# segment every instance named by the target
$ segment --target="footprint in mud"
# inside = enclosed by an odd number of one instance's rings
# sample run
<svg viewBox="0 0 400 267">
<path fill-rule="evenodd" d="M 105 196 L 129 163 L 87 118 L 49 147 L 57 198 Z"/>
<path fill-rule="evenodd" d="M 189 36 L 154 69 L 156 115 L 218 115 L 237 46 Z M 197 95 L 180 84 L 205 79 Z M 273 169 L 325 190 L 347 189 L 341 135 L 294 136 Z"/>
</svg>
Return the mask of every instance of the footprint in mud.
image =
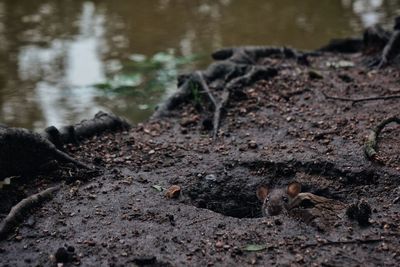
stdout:
<svg viewBox="0 0 400 267">
<path fill-rule="evenodd" d="M 292 182 L 285 188 L 276 188 L 272 189 L 264 185 L 258 187 L 256 194 L 258 198 L 262 203 L 262 211 L 264 216 L 273 216 L 281 214 L 286 214 L 314 227 L 320 231 L 328 231 L 341 220 L 344 218 L 346 211 L 346 205 L 339 201 L 320 196 L 307 192 L 301 193 L 301 184 L 297 182 Z"/>
</svg>

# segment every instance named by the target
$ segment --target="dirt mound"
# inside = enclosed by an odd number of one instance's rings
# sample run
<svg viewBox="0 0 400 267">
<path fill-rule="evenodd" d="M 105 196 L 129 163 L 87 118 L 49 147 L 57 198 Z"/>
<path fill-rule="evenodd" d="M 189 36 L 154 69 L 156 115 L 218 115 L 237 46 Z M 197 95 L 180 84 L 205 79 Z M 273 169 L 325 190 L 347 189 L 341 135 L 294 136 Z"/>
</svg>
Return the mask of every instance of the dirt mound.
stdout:
<svg viewBox="0 0 400 267">
<path fill-rule="evenodd" d="M 19 180 L 0 192 L 2 218 L 22 197 L 46 188 L 59 181 L 67 182 L 53 199 L 34 211 L 8 238 L 0 243 L 1 263 L 7 266 L 48 265 L 62 260 L 66 265 L 99 266 L 103 265 L 118 266 L 135 265 L 146 266 L 295 265 L 358 266 L 366 262 L 371 265 L 396 265 L 400 259 L 400 248 L 398 240 L 400 233 L 399 194 L 400 178 L 400 129 L 398 124 L 392 123 L 384 128 L 379 136 L 377 150 L 380 160 L 370 160 L 365 157 L 364 147 L 371 130 L 386 118 L 399 116 L 398 84 L 400 73 L 396 66 L 389 66 L 383 69 L 370 69 L 365 64 L 365 57 L 361 53 L 349 54 L 320 53 L 306 55 L 306 65 L 302 55 L 289 53 L 282 48 L 279 53 L 268 55 L 253 63 L 267 74 L 231 85 L 230 98 L 221 105 L 219 119 L 214 119 L 218 104 L 223 99 L 224 87 L 207 83 L 210 76 L 202 76 L 207 86 L 201 85 L 201 75 L 193 90 L 169 111 L 168 117 L 153 119 L 124 132 L 93 137 L 76 146 L 66 148 L 73 157 L 95 164 L 100 172 L 77 171 L 67 166 L 54 172 Z M 329 229 L 319 229 L 305 221 L 286 214 L 270 217 L 261 217 L 261 205 L 255 193 L 258 186 L 265 183 L 273 187 L 282 187 L 295 180 L 302 183 L 304 191 L 358 207 L 365 201 L 371 208 L 372 213 L 367 226 L 360 226 L 356 220 L 340 215 L 329 221 Z M 178 185 L 182 191 L 177 199 L 164 197 L 165 192 L 171 185 Z M 361 98 L 375 98 L 361 101 L 352 101 Z"/>
</svg>

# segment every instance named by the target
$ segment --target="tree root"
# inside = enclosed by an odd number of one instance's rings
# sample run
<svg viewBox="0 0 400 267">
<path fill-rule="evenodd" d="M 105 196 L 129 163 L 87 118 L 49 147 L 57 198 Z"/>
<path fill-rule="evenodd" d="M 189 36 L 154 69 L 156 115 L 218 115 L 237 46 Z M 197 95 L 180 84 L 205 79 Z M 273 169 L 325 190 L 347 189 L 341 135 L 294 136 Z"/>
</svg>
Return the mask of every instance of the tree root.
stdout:
<svg viewBox="0 0 400 267">
<path fill-rule="evenodd" d="M 14 228 L 19 222 L 23 220 L 24 214 L 34 207 L 39 205 L 46 200 L 51 198 L 53 193 L 59 190 L 59 186 L 51 187 L 45 190 L 30 196 L 22 200 L 16 205 L 12 208 L 10 212 L 0 225 L 0 241 L 7 237 Z"/>
<path fill-rule="evenodd" d="M 293 49 L 285 47 L 280 47 L 258 46 L 244 46 L 242 47 L 224 48 L 216 51 L 211 55 L 214 60 L 228 60 L 236 64 L 240 64 L 255 65 L 260 58 L 264 58 L 274 56 L 281 56 L 287 58 L 297 58 L 302 54 Z"/>
<path fill-rule="evenodd" d="M 378 69 L 381 69 L 385 67 L 392 62 L 394 58 L 395 58 L 399 55 L 400 51 L 400 30 L 395 30 L 392 34 L 387 44 L 384 48 L 382 52 L 381 59 L 378 66 Z"/>
<path fill-rule="evenodd" d="M 212 94 L 206 82 L 202 73 L 203 72 L 197 71 L 196 73 L 199 80 L 199 82 L 203 90 L 205 91 L 214 107 L 213 126 L 213 132 L 212 136 L 214 141 L 216 140 L 218 134 L 221 118 L 221 113 L 227 104 L 229 99 L 229 91 L 225 89 L 222 94 L 221 98 L 222 99 L 218 102 Z"/>
<path fill-rule="evenodd" d="M 379 55 L 378 58 L 374 58 L 368 65 L 368 67 L 377 67 L 378 69 L 382 69 L 392 63 L 399 56 L 400 52 L 400 17 L 396 17 L 394 23 L 393 32 L 388 32 L 384 30 L 379 26 L 373 26 L 367 29 L 364 33 L 363 44 L 364 42 L 364 53 L 369 54 L 380 53 L 380 57 Z"/>
<path fill-rule="evenodd" d="M 345 39 L 334 39 L 330 41 L 330 43 L 318 49 L 317 51 L 325 52 L 342 53 L 355 53 L 360 52 L 363 46 L 363 40 L 359 38 L 347 38 Z"/>
<path fill-rule="evenodd" d="M 129 130 L 131 126 L 126 120 L 113 114 L 100 111 L 96 113 L 93 119 L 84 120 L 77 124 L 73 125 L 66 126 L 58 129 L 54 126 L 47 127 L 41 134 L 44 138 L 46 138 L 55 145 L 57 149 L 62 150 L 64 145 L 69 143 L 74 144 L 78 144 L 78 140 L 83 140 L 96 135 L 99 135 L 107 131 L 118 131 Z"/>
<path fill-rule="evenodd" d="M 201 71 L 197 71 L 194 73 L 196 73 L 198 80 L 202 88 L 205 92 L 207 95 L 210 101 L 213 105 L 215 110 L 218 104 L 215 98 L 212 94 L 205 80 L 202 72 Z"/>
<path fill-rule="evenodd" d="M 156 118 L 167 117 L 171 111 L 176 109 L 183 103 L 188 102 L 193 95 L 193 82 L 199 84 L 207 94 L 210 101 L 216 106 L 212 98 L 210 98 L 210 93 L 205 91 L 207 87 L 204 84 L 212 85 L 217 91 L 221 90 L 230 92 L 225 94 L 222 97 L 221 103 L 226 103 L 221 106 L 220 110 L 223 111 L 223 107 L 227 105 L 229 98 L 228 94 L 233 93 L 237 88 L 247 86 L 259 80 L 269 78 L 277 74 L 277 70 L 273 68 L 269 68 L 261 65 L 254 65 L 264 58 L 273 57 L 297 59 L 301 63 L 307 55 L 316 56 L 316 53 L 301 53 L 289 48 L 281 47 L 268 47 L 246 46 L 245 47 L 227 48 L 219 50 L 213 53 L 212 58 L 218 61 L 214 63 L 202 72 L 203 79 L 199 79 L 199 72 L 186 75 L 181 75 L 178 79 L 178 90 L 171 96 L 158 106 L 151 118 Z"/>
<path fill-rule="evenodd" d="M 231 93 L 240 90 L 244 87 L 248 86 L 260 80 L 270 78 L 278 74 L 277 69 L 259 66 L 252 66 L 248 72 L 244 75 L 231 79 L 224 87 L 219 101 L 217 101 L 216 97 L 212 94 L 204 76 L 201 71 L 196 71 L 195 74 L 197 81 L 200 85 L 202 89 L 207 95 L 208 98 L 214 107 L 213 124 L 213 133 L 212 135 L 214 142 L 217 138 L 218 132 L 220 127 L 221 121 L 222 116 L 229 102 Z"/>
<path fill-rule="evenodd" d="M 386 119 L 379 124 L 369 135 L 364 148 L 365 153 L 366 157 L 370 160 L 378 158 L 377 157 L 377 144 L 379 135 L 385 126 L 390 123 L 395 122 L 400 125 L 400 118 L 398 117 L 391 117 L 387 119 Z"/>
<path fill-rule="evenodd" d="M 359 102 L 363 102 L 381 100 L 385 100 L 396 99 L 400 98 L 400 95 L 379 96 L 375 97 L 359 98 L 349 98 L 337 97 L 328 95 L 323 92 L 322 93 L 326 99 L 330 99 L 335 100 L 352 102 L 352 104 L 358 103 Z"/>
<path fill-rule="evenodd" d="M 218 104 L 214 113 L 213 126 L 214 124 L 213 135 L 213 140 L 216 140 L 218 133 L 220 125 L 222 113 L 225 109 L 229 101 L 230 96 L 230 92 L 228 90 L 224 90 L 223 94 L 222 92 L 221 100 Z"/>
</svg>

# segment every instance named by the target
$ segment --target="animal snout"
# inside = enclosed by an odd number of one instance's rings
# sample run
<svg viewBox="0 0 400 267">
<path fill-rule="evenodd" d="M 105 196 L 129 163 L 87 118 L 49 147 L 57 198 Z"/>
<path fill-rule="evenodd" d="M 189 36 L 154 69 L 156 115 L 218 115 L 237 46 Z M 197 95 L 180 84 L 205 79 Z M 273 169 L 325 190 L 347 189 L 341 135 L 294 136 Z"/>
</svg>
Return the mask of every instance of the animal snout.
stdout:
<svg viewBox="0 0 400 267">
<path fill-rule="evenodd" d="M 269 206 L 267 209 L 269 215 L 272 216 L 278 215 L 280 214 L 282 210 L 282 206 Z"/>
</svg>

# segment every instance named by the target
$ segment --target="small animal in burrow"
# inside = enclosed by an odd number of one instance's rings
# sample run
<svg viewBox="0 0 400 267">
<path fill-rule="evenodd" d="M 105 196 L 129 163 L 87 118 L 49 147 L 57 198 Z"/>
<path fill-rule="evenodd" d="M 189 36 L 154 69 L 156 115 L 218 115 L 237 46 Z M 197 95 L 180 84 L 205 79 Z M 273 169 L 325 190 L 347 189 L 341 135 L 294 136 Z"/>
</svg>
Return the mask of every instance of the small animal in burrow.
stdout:
<svg viewBox="0 0 400 267">
<path fill-rule="evenodd" d="M 262 211 L 264 216 L 273 216 L 285 213 L 315 227 L 321 231 L 325 231 L 331 228 L 337 220 L 343 217 L 346 206 L 342 202 L 324 197 L 308 192 L 301 193 L 301 184 L 297 182 L 292 182 L 285 188 L 281 188 L 271 189 L 264 185 L 259 187 L 256 192 L 257 196 L 263 204 L 262 205 Z"/>
<path fill-rule="evenodd" d="M 258 187 L 256 194 L 258 198 L 262 203 L 262 212 L 264 216 L 271 216 L 278 215 L 285 211 L 290 209 L 292 203 L 294 198 L 301 192 L 301 184 L 297 182 L 292 182 L 285 188 L 278 188 L 272 189 L 265 185 Z"/>
<path fill-rule="evenodd" d="M 316 195 L 312 193 L 308 192 L 301 192 L 302 185 L 297 182 L 293 182 L 288 184 L 287 188 L 281 188 L 271 189 L 267 186 L 263 185 L 258 188 L 256 194 L 260 201 L 262 201 L 262 211 L 264 216 L 268 215 L 272 216 L 280 214 L 286 211 L 290 211 L 295 208 L 299 207 L 308 208 L 312 208 L 316 207 L 320 209 L 326 208 L 333 209 L 338 209 L 336 206 L 342 207 L 342 203 L 338 201 L 324 197 Z"/>
</svg>

